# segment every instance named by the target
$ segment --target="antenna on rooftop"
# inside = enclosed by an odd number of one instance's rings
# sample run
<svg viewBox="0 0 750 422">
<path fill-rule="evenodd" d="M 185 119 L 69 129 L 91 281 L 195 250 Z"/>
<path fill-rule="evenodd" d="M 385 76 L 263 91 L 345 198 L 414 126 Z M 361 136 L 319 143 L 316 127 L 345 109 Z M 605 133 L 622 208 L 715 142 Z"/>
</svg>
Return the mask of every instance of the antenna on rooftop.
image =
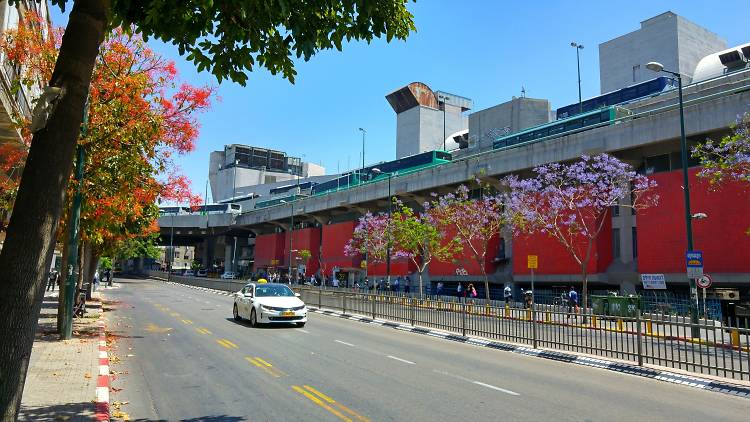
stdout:
<svg viewBox="0 0 750 422">
<path fill-rule="evenodd" d="M 526 98 L 526 91 L 524 86 L 522 86 L 521 91 L 521 98 Z"/>
</svg>

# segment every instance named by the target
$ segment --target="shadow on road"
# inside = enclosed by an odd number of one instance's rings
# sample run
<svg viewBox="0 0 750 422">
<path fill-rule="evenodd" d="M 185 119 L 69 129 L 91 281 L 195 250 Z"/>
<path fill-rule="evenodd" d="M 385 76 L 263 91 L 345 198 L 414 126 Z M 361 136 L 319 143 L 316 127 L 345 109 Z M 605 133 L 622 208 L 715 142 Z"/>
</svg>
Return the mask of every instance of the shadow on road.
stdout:
<svg viewBox="0 0 750 422">
<path fill-rule="evenodd" d="M 227 317 L 226 320 L 238 325 L 240 325 L 248 328 L 261 329 L 268 329 L 272 330 L 277 329 L 282 329 L 297 328 L 296 323 L 280 324 L 260 324 L 256 327 L 252 327 L 249 322 L 250 321 L 245 320 L 237 321 L 231 317 Z"/>
</svg>

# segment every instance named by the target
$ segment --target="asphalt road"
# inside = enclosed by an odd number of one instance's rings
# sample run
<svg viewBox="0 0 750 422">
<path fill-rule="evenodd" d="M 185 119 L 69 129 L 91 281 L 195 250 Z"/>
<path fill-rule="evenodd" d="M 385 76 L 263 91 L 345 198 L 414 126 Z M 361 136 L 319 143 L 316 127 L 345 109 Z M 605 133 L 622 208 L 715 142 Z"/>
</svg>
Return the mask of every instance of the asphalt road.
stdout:
<svg viewBox="0 0 750 422">
<path fill-rule="evenodd" d="M 106 298 L 114 302 L 107 318 L 115 349 L 112 370 L 119 372 L 111 398 L 133 420 L 194 421 L 251 421 L 336 420 L 352 421 L 451 420 L 628 420 L 747 420 L 750 400 L 617 373 L 472 346 L 312 313 L 305 329 L 293 327 L 254 328 L 231 320 L 231 297 L 148 280 L 119 280 L 122 288 L 106 292 Z"/>
</svg>

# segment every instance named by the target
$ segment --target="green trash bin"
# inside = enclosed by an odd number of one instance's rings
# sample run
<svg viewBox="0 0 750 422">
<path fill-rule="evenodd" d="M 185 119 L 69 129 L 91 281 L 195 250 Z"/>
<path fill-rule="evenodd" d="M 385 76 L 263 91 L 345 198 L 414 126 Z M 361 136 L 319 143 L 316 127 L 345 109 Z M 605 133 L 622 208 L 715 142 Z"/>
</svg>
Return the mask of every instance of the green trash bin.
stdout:
<svg viewBox="0 0 750 422">
<path fill-rule="evenodd" d="M 607 315 L 611 316 L 615 316 L 635 318 L 639 309 L 640 309 L 641 305 L 640 297 L 636 296 L 623 297 L 617 296 L 612 296 L 607 298 L 608 300 L 608 306 Z"/>
<path fill-rule="evenodd" d="M 593 315 L 599 315 L 603 316 L 608 315 L 608 296 L 603 296 L 591 295 Z"/>
</svg>

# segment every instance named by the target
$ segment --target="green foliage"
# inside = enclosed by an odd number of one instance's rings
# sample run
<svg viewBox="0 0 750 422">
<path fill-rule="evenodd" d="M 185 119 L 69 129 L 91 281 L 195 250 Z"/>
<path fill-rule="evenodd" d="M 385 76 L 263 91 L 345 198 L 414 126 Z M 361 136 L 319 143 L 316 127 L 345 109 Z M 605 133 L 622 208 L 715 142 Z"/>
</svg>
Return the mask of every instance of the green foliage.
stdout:
<svg viewBox="0 0 750 422">
<path fill-rule="evenodd" d="M 104 256 L 101 256 L 99 262 L 99 266 L 105 270 L 114 268 L 113 267 L 112 260 L 112 258 Z"/>
<path fill-rule="evenodd" d="M 160 257 L 160 251 L 156 245 L 156 241 L 158 236 L 155 234 L 146 237 L 136 238 L 131 238 L 120 242 L 115 250 L 115 255 L 116 259 L 121 260 L 140 257 L 156 259 Z"/>
<path fill-rule="evenodd" d="M 196 259 L 194 259 L 191 263 L 191 269 L 194 270 L 199 270 L 201 267 L 202 266 L 200 261 Z"/>
<path fill-rule="evenodd" d="M 306 263 L 311 257 L 312 256 L 311 251 L 310 251 L 306 249 L 302 249 L 297 252 L 298 255 L 301 260 Z"/>
<path fill-rule="evenodd" d="M 415 28 L 412 15 L 407 8 L 408 0 L 239 0 L 231 1 L 193 0 L 176 2 L 172 0 L 111 0 L 111 26 L 133 27 L 146 39 L 153 37 L 177 46 L 179 53 L 194 63 L 199 71 L 208 70 L 220 81 L 228 79 L 245 86 L 248 73 L 261 66 L 274 75 L 281 73 L 283 77 L 293 82 L 296 74 L 294 59 L 308 60 L 322 50 L 332 49 L 341 50 L 344 42 L 363 40 L 369 43 L 375 38 L 384 37 L 389 43 L 393 38 L 404 40 Z M 69 0 L 52 0 L 52 4 L 57 5 L 64 9 Z"/>
<path fill-rule="evenodd" d="M 405 255 L 411 257 L 421 273 L 432 259 L 443 261 L 451 261 L 456 254 L 461 252 L 462 246 L 458 238 L 446 239 L 445 233 L 441 231 L 429 215 L 416 213 L 409 207 L 399 202 L 397 210 L 393 214 L 393 233 L 396 255 Z"/>
</svg>

